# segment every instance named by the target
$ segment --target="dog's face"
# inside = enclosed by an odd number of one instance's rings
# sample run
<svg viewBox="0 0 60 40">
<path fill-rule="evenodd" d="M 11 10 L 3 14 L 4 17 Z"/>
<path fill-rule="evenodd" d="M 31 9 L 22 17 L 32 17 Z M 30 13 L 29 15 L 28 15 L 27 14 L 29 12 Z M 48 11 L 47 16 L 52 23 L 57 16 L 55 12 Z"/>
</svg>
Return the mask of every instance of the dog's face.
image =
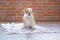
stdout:
<svg viewBox="0 0 60 40">
<path fill-rule="evenodd" d="M 29 17 L 32 13 L 32 9 L 30 8 L 25 9 L 23 10 L 24 12 L 25 13 L 29 15 Z"/>
<path fill-rule="evenodd" d="M 27 13 L 30 17 L 31 13 L 31 11 L 30 13 L 28 9 L 26 12 L 26 15 Z"/>
</svg>

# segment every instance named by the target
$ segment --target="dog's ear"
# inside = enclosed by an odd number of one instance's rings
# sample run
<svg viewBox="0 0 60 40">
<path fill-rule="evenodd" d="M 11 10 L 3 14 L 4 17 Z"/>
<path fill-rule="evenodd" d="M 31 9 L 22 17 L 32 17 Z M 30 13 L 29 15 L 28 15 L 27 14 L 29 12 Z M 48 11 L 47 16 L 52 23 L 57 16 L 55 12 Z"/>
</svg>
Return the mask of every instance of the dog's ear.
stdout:
<svg viewBox="0 0 60 40">
<path fill-rule="evenodd" d="M 27 8 L 23 9 L 23 12 L 26 13 L 26 9 Z"/>
</svg>

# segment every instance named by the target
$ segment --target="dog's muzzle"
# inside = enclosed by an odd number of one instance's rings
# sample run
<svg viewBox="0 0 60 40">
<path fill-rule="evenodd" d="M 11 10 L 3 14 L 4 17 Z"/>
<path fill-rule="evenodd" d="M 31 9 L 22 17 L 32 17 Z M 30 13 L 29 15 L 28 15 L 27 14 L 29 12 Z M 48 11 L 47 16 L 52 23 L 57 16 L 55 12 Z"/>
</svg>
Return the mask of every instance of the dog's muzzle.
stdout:
<svg viewBox="0 0 60 40">
<path fill-rule="evenodd" d="M 28 13 L 29 16 L 32 14 Z"/>
</svg>

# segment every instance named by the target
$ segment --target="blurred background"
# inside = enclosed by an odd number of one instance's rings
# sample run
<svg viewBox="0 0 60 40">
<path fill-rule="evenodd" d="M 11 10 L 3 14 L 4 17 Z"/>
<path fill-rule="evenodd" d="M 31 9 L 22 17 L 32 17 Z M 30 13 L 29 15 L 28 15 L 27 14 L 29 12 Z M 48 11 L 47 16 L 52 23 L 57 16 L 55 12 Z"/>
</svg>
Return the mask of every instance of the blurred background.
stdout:
<svg viewBox="0 0 60 40">
<path fill-rule="evenodd" d="M 60 21 L 60 0 L 0 0 L 0 22 L 6 21 L 10 22 L 8 21 L 16 21 L 14 22 L 18 21 L 22 21 L 23 13 L 24 15 L 23 10 L 25 8 L 32 8 L 33 10 L 34 16 L 36 21 L 47 21 L 45 20 L 50 21 Z"/>
</svg>

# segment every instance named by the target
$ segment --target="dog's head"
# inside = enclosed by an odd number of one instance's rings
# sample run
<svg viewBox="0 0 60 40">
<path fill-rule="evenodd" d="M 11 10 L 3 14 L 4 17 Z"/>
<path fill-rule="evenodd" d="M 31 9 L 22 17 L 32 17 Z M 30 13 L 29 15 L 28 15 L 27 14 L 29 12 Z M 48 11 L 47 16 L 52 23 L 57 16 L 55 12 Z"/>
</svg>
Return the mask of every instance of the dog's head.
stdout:
<svg viewBox="0 0 60 40">
<path fill-rule="evenodd" d="M 32 8 L 26 8 L 28 9 L 24 9 L 23 12 L 29 15 L 32 13 Z"/>
</svg>

